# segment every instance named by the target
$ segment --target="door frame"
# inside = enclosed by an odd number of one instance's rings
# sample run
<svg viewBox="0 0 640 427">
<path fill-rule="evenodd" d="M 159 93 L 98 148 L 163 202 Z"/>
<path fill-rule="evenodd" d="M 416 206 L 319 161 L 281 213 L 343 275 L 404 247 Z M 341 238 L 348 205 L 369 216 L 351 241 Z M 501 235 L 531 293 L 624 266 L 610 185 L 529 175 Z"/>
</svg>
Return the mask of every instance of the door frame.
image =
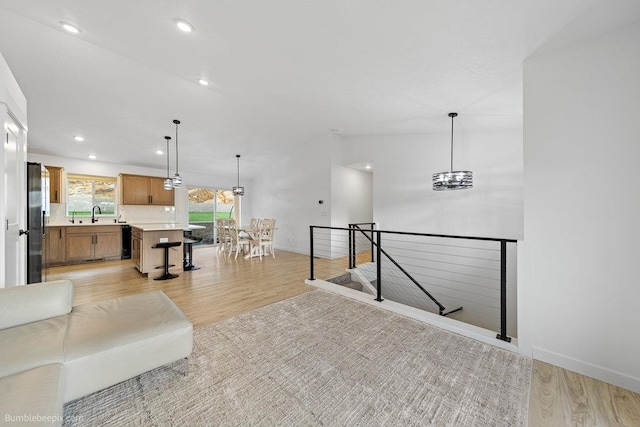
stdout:
<svg viewBox="0 0 640 427">
<path fill-rule="evenodd" d="M 0 164 L 0 185 L 3 195 L 0 210 L 0 216 L 2 220 L 0 238 L 0 246 L 2 250 L 2 256 L 0 256 L 0 270 L 4 272 L 0 278 L 0 287 L 7 287 L 26 283 L 26 236 L 18 234 L 20 230 L 26 229 L 27 208 L 26 203 L 26 162 L 27 158 L 26 147 L 26 129 L 11 112 L 6 103 L 0 101 L 0 123 L 2 123 L 2 145 Z M 16 198 L 8 201 L 8 192 L 5 187 L 10 183 L 5 179 L 6 173 L 6 166 L 5 146 L 8 142 L 10 133 L 15 135 L 16 149 L 16 174 L 14 183 Z M 10 257 L 8 251 L 15 251 L 16 266 L 7 265 L 6 259 Z M 16 222 L 9 224 L 9 218 L 10 209 L 16 209 Z M 11 269 L 12 273 L 8 274 Z"/>
</svg>

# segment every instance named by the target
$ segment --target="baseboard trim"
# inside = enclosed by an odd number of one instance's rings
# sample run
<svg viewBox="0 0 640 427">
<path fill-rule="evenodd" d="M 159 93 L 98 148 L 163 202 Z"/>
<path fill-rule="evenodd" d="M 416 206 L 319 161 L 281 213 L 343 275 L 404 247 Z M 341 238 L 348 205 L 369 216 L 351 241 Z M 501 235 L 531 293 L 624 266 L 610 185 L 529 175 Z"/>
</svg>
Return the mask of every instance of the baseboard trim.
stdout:
<svg viewBox="0 0 640 427">
<path fill-rule="evenodd" d="M 298 248 L 292 248 L 284 246 L 274 245 L 274 247 L 276 251 L 279 250 L 296 253 L 309 256 L 309 252 L 308 251 L 304 251 Z"/>
<path fill-rule="evenodd" d="M 517 342 L 517 338 L 513 338 L 511 343 L 496 339 L 496 332 L 495 332 L 453 319 L 428 312 L 395 302 L 387 300 L 380 302 L 376 301 L 374 296 L 320 279 L 312 280 L 306 279 L 305 283 L 319 288 L 334 293 L 366 303 L 379 308 L 394 312 L 401 315 L 426 323 L 433 325 L 454 333 L 465 336 L 490 345 L 514 352 L 519 353 Z"/>
<path fill-rule="evenodd" d="M 632 377 L 616 371 L 594 365 L 584 361 L 573 358 L 551 351 L 533 346 L 533 358 L 589 377 L 638 393 L 640 393 L 640 379 Z"/>
</svg>

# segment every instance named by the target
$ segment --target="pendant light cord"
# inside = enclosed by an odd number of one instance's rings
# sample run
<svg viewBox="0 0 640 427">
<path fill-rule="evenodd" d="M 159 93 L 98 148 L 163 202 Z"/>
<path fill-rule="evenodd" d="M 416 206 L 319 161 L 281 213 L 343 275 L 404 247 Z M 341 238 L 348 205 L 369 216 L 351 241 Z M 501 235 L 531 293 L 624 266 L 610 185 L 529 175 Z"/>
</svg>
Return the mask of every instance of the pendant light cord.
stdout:
<svg viewBox="0 0 640 427">
<path fill-rule="evenodd" d="M 236 155 L 237 159 L 237 187 L 240 187 L 239 182 L 239 165 L 240 155 Z"/>
<path fill-rule="evenodd" d="M 170 178 L 170 174 L 169 170 L 170 164 L 169 166 L 170 161 L 169 156 L 169 142 L 171 138 L 170 136 L 166 136 L 164 137 L 166 140 L 166 144 L 167 162 L 167 178 Z"/>
<path fill-rule="evenodd" d="M 179 163 L 178 158 L 178 126 L 180 123 L 181 122 L 177 120 L 173 120 L 176 125 L 176 175 L 179 175 L 178 167 Z"/>
<path fill-rule="evenodd" d="M 450 172 L 453 172 L 453 152 L 454 154 L 453 147 L 453 141 L 454 123 L 454 119 L 458 114 L 454 112 L 452 112 L 447 115 L 452 118 L 451 119 L 451 155 L 450 168 Z"/>
<path fill-rule="evenodd" d="M 451 116 L 451 159 L 450 172 L 454 171 L 453 170 L 453 131 L 454 123 L 453 125 L 454 116 Z"/>
</svg>

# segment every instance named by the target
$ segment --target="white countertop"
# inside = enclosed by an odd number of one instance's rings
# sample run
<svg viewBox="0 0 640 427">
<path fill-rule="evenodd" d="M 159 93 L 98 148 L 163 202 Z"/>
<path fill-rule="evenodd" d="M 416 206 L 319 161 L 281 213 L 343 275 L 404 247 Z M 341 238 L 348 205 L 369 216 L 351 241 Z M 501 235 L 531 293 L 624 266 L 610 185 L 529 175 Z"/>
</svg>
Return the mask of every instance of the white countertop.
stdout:
<svg viewBox="0 0 640 427">
<path fill-rule="evenodd" d="M 143 231 L 162 231 L 175 229 L 176 230 L 183 230 L 188 229 L 186 225 L 182 224 L 170 223 L 132 223 L 130 227 L 139 229 Z"/>
<path fill-rule="evenodd" d="M 115 223 L 112 221 L 105 220 L 92 223 L 90 219 L 83 219 L 81 224 L 77 218 L 74 224 L 70 223 L 70 222 L 58 224 L 46 224 L 45 227 L 73 227 L 96 226 L 114 226 L 129 225 L 132 227 L 140 229 L 143 231 L 158 231 L 175 229 L 178 230 L 191 230 L 202 229 L 207 228 L 200 225 L 192 224 L 164 223 L 133 223 L 119 222 Z"/>
<path fill-rule="evenodd" d="M 204 226 L 189 224 L 167 223 L 146 223 L 148 224 L 140 223 L 134 223 L 129 225 L 134 228 L 137 228 L 143 231 L 159 231 L 175 229 L 178 230 L 187 230 L 204 229 Z"/>
</svg>

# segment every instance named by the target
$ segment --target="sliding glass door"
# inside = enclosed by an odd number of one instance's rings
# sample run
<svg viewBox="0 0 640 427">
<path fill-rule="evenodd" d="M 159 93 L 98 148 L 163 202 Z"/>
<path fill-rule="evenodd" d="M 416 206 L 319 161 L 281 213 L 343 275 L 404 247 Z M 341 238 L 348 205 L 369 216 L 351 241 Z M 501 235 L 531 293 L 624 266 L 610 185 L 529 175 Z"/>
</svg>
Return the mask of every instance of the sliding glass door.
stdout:
<svg viewBox="0 0 640 427">
<path fill-rule="evenodd" d="M 197 187 L 189 187 L 188 194 L 188 201 L 189 223 L 206 227 L 203 229 L 193 230 L 193 236 L 196 238 L 202 238 L 201 245 L 212 245 L 218 243 L 217 232 L 215 225 L 215 218 L 235 218 L 235 197 L 231 190 L 226 190 Z"/>
</svg>

